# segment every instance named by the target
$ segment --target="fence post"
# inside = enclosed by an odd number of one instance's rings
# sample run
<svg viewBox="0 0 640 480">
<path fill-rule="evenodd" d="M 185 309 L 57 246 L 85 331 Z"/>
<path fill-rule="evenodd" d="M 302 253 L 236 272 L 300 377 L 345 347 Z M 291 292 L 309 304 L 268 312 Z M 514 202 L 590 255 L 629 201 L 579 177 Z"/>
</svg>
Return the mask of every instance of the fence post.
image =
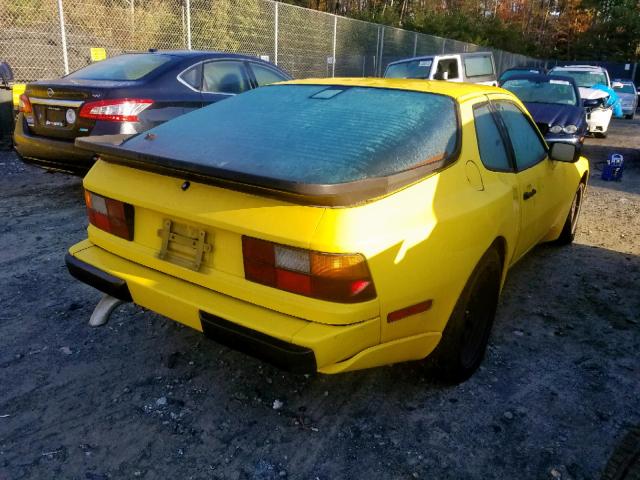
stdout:
<svg viewBox="0 0 640 480">
<path fill-rule="evenodd" d="M 382 34 L 380 40 L 379 60 L 378 63 L 378 76 L 382 76 L 382 62 L 384 46 L 385 29 L 384 25 L 383 27 L 381 27 Z"/>
<path fill-rule="evenodd" d="M 413 53 L 413 57 L 416 57 L 417 53 L 417 46 L 418 34 L 416 31 L 414 34 L 414 42 Z"/>
<path fill-rule="evenodd" d="M 274 31 L 274 61 L 275 65 L 278 65 L 278 46 L 279 24 L 279 1 L 274 1 L 275 8 Z"/>
<path fill-rule="evenodd" d="M 186 0 L 186 19 L 187 27 L 186 25 L 187 31 L 187 49 L 190 50 L 192 49 L 191 28 L 190 2 L 190 1 L 191 0 Z"/>
<path fill-rule="evenodd" d="M 135 30 L 135 9 L 134 4 L 135 0 L 130 0 L 130 4 L 131 26 L 131 33 L 134 34 Z"/>
<path fill-rule="evenodd" d="M 66 30 L 64 18 L 63 5 L 62 0 L 58 0 L 58 7 L 59 19 L 61 34 L 61 39 L 63 58 L 65 76 L 69 73 L 68 57 L 66 37 Z"/>
<path fill-rule="evenodd" d="M 334 23 L 333 40 L 332 61 L 332 77 L 335 77 L 336 54 L 336 49 L 337 27 L 337 21 L 338 17 L 334 14 Z"/>
</svg>

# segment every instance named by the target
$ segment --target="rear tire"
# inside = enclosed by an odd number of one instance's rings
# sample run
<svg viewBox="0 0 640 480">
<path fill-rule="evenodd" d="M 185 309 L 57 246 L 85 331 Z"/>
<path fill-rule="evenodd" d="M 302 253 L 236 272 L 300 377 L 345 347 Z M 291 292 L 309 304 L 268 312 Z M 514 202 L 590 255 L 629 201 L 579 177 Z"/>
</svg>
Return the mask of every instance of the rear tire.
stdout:
<svg viewBox="0 0 640 480">
<path fill-rule="evenodd" d="M 605 132 L 595 132 L 594 135 L 597 138 L 607 138 L 607 133 Z"/>
<path fill-rule="evenodd" d="M 628 432 L 612 453 L 608 461 L 602 476 L 602 480 L 640 480 L 640 427 L 635 427 Z"/>
<path fill-rule="evenodd" d="M 429 358 L 434 376 L 447 383 L 459 383 L 469 378 L 477 369 L 483 360 L 495 315 L 499 296 L 502 271 L 502 262 L 499 254 L 495 248 L 491 248 L 481 259 L 471 275 L 460 296 L 445 328 L 440 342 Z"/>
<path fill-rule="evenodd" d="M 577 229 L 577 224 L 584 196 L 585 186 L 584 182 L 580 182 L 578 189 L 575 194 L 566 220 L 561 233 L 555 243 L 559 245 L 570 245 L 574 240 Z"/>
</svg>

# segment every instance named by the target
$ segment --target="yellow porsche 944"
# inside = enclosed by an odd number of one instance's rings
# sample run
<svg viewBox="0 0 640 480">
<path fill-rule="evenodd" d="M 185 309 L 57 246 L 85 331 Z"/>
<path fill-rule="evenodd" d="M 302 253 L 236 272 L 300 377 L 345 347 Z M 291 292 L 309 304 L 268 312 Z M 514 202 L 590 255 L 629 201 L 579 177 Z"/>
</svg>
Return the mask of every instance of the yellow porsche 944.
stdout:
<svg viewBox="0 0 640 480">
<path fill-rule="evenodd" d="M 89 221 L 88 238 L 70 248 L 66 261 L 70 274 L 116 299 L 133 302 L 200 331 L 219 342 L 292 371 L 334 373 L 430 357 L 436 374 L 454 383 L 468 378 L 482 361 L 507 270 L 538 243 L 552 241 L 568 245 L 573 239 L 589 173 L 588 161 L 577 153 L 574 145 L 559 143 L 547 145 L 522 103 L 513 94 L 495 87 L 420 80 L 366 79 L 310 79 L 263 87 L 183 116 L 138 135 L 78 138 L 77 144 L 94 152 L 99 159 L 83 181 Z"/>
</svg>

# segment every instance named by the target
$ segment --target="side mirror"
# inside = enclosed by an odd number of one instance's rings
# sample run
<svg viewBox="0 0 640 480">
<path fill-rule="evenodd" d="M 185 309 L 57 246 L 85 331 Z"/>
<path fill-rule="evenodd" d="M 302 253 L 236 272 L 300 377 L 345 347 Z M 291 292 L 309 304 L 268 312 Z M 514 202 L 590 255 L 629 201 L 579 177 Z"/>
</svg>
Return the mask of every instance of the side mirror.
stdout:
<svg viewBox="0 0 640 480">
<path fill-rule="evenodd" d="M 573 163 L 577 161 L 579 157 L 578 154 L 578 149 L 576 145 L 568 143 L 557 142 L 550 144 L 550 150 L 549 155 L 552 160 L 569 163 Z"/>
<path fill-rule="evenodd" d="M 442 73 L 442 79 L 446 81 L 447 79 L 448 81 L 449 76 L 449 72 L 447 71 L 446 71 Z"/>
</svg>

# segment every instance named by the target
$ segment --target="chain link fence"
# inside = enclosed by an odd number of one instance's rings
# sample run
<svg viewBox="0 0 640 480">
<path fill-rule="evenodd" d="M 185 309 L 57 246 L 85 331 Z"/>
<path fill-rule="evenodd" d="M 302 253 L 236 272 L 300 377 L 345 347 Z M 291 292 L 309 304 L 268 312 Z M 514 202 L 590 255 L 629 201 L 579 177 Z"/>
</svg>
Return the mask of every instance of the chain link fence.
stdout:
<svg viewBox="0 0 640 480">
<path fill-rule="evenodd" d="M 490 50 L 494 53 L 498 72 L 513 66 L 544 64 L 539 60 L 499 50 L 337 16 L 268 0 L 0 0 L 0 60 L 7 61 L 13 68 L 16 80 L 24 82 L 47 78 L 54 78 L 87 65 L 90 61 L 90 47 L 102 47 L 111 56 L 125 52 L 150 49 L 191 49 L 214 50 L 254 55 L 277 64 L 296 78 L 338 76 L 380 76 L 389 62 L 412 56 Z"/>
</svg>

